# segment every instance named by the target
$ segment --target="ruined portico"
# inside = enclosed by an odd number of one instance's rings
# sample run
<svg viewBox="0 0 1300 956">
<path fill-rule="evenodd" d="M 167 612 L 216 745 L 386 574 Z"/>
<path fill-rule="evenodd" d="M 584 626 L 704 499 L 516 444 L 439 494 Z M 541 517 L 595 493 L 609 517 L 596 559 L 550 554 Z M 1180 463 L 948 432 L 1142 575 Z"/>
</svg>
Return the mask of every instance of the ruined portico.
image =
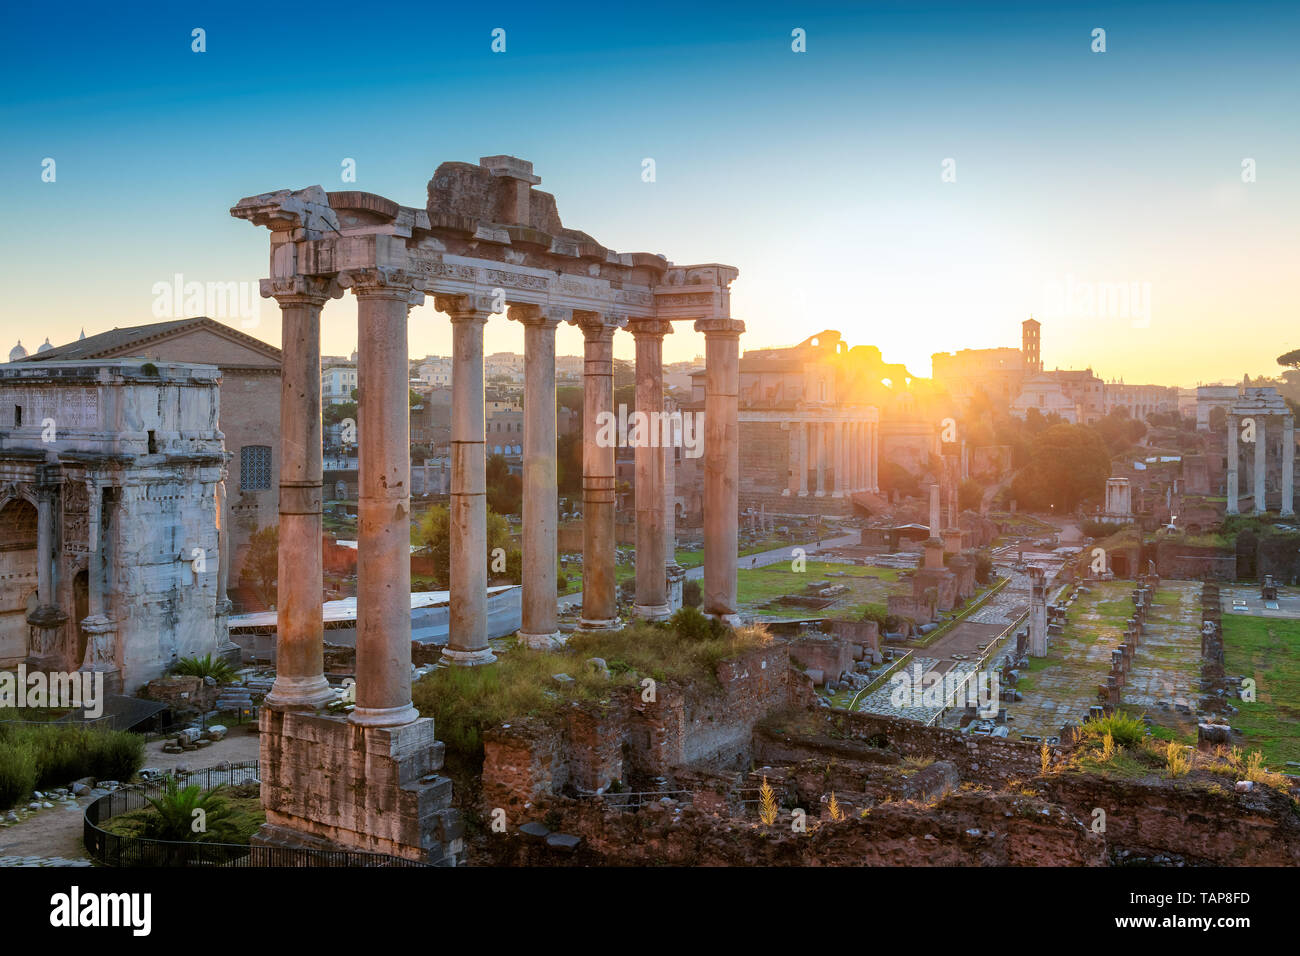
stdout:
<svg viewBox="0 0 1300 956">
<path fill-rule="evenodd" d="M 279 616 L 281 640 L 293 640 L 296 652 L 281 656 L 275 693 L 262 719 L 268 842 L 294 839 L 294 833 L 384 852 L 455 861 L 454 825 L 436 834 L 425 824 L 447 808 L 431 723 L 411 707 L 409 598 L 409 456 L 405 381 L 407 312 L 427 296 L 452 322 L 451 621 L 444 665 L 485 666 L 495 659 L 486 636 L 486 518 L 482 333 L 488 320 L 503 312 L 526 327 L 523 607 L 521 643 L 538 648 L 562 641 L 556 624 L 555 329 L 562 320 L 580 327 L 585 338 L 583 627 L 618 627 L 614 569 L 614 447 L 600 444 L 598 418 L 612 412 L 613 334 L 626 326 L 637 339 L 638 412 L 663 414 L 662 337 L 680 322 L 704 334 L 707 357 L 704 611 L 735 621 L 738 441 L 737 412 L 740 321 L 731 318 L 729 287 L 738 270 L 720 264 L 676 266 L 660 255 L 616 252 L 561 224 L 552 195 L 540 191 L 530 163 L 504 155 L 469 163 L 443 163 L 429 182 L 426 208 L 406 207 L 371 193 L 282 190 L 240 200 L 231 215 L 271 229 L 270 278 L 263 280 L 263 295 L 279 297 L 288 328 L 308 335 L 325 299 L 348 287 L 358 296 L 360 499 L 356 709 L 347 721 L 313 712 L 321 699 L 319 531 L 320 451 L 302 421 L 319 417 L 319 391 L 284 383 L 282 441 L 308 442 L 303 455 L 313 461 L 282 487 L 282 514 L 296 516 L 287 546 L 282 535 L 281 588 L 318 598 Z M 637 447 L 638 558 L 636 614 L 663 618 L 669 606 L 663 447 Z M 338 795 L 351 809 L 334 811 L 303 795 L 301 776 L 324 768 L 323 788 L 360 787 Z M 299 382 L 319 381 L 319 345 L 301 350 Z"/>
<path fill-rule="evenodd" d="M 1294 418 L 1284 399 L 1272 388 L 1248 388 L 1242 389 L 1240 396 L 1227 408 L 1226 501 L 1226 514 L 1239 514 L 1241 489 L 1240 474 L 1243 445 L 1250 454 L 1245 455 L 1252 478 L 1253 512 L 1260 515 L 1268 511 L 1270 451 L 1277 447 L 1281 455 L 1281 473 L 1275 486 L 1280 493 L 1279 514 L 1285 517 L 1294 516 L 1294 465 L 1295 451 Z"/>
</svg>

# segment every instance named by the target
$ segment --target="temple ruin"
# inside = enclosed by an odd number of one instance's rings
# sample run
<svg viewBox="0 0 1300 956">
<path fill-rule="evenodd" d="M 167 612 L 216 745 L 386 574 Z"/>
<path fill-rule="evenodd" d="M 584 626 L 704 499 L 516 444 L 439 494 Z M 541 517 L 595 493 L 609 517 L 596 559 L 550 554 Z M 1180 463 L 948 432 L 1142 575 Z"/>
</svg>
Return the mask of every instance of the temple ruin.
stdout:
<svg viewBox="0 0 1300 956">
<path fill-rule="evenodd" d="M 616 628 L 614 446 L 598 442 L 597 417 L 613 413 L 613 335 L 626 328 L 636 340 L 637 413 L 663 414 L 662 337 L 687 320 L 705 336 L 704 612 L 736 622 L 739 342 L 745 323 L 731 318 L 729 287 L 738 270 L 718 263 L 679 266 L 656 254 L 615 252 L 560 222 L 553 196 L 539 190 L 531 163 L 505 155 L 469 163 L 443 163 L 429 182 L 426 208 L 407 207 L 369 192 L 284 189 L 242 199 L 230 214 L 271 230 L 270 276 L 262 281 L 262 296 L 275 298 L 282 309 L 280 536 L 277 676 L 261 720 L 265 843 L 321 841 L 446 863 L 456 863 L 461 843 L 431 719 L 420 718 L 411 701 L 407 335 L 409 310 L 429 296 L 453 326 L 450 629 L 442 665 L 479 667 L 495 661 L 486 633 L 484 328 L 491 315 L 503 313 L 526 328 L 522 644 L 544 648 L 562 643 L 556 612 L 556 480 L 555 329 L 567 321 L 584 332 L 583 593 L 582 628 Z M 317 712 L 333 697 L 323 674 L 321 582 L 322 478 L 320 364 L 320 310 L 349 288 L 357 297 L 360 473 L 355 708 L 347 719 Z M 665 449 L 657 442 L 636 446 L 636 614 L 651 620 L 668 616 L 671 555 L 665 544 Z"/>
</svg>

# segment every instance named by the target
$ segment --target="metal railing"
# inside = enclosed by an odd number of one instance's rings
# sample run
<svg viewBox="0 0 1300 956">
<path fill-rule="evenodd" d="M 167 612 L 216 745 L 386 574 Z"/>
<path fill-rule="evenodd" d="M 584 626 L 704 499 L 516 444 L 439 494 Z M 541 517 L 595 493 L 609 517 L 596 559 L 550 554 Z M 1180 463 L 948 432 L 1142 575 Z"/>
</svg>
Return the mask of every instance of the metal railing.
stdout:
<svg viewBox="0 0 1300 956">
<path fill-rule="evenodd" d="M 83 824 L 83 840 L 88 855 L 98 864 L 111 867 L 422 867 L 430 864 L 378 853 L 293 847 L 256 846 L 200 841 L 170 841 L 112 833 L 100 826 L 116 816 L 146 807 L 149 799 L 163 793 L 170 779 L 182 786 L 197 784 L 204 790 L 223 784 L 236 785 L 258 782 L 258 761 L 252 761 L 193 773 L 168 775 L 145 784 L 112 792 L 91 803 L 86 809 Z"/>
</svg>

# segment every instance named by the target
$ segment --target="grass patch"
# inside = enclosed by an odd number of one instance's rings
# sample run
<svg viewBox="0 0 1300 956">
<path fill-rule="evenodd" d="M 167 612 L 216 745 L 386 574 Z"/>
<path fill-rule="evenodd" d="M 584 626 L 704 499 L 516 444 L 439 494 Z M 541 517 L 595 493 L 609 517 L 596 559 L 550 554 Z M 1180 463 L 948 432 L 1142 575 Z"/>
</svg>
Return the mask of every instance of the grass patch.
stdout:
<svg viewBox="0 0 1300 956">
<path fill-rule="evenodd" d="M 1241 730 L 1247 743 L 1260 750 L 1271 764 L 1280 765 L 1287 761 L 1300 761 L 1300 621 L 1283 619 L 1223 615 L 1225 666 L 1227 673 L 1254 679 L 1256 686 L 1256 701 L 1232 700 L 1240 712 L 1231 718 L 1232 725 Z"/>
<path fill-rule="evenodd" d="M 677 628 L 687 619 L 685 614 L 673 624 L 634 623 L 617 632 L 574 633 L 565 648 L 555 651 L 533 651 L 515 645 L 492 666 L 436 669 L 413 686 L 413 700 L 422 715 L 434 718 L 438 736 L 450 753 L 471 762 L 482 760 L 482 731 L 524 717 L 548 717 L 577 702 L 595 703 L 606 699 L 614 687 L 639 685 L 642 678 L 717 687 L 716 667 L 722 661 L 768 643 L 772 639 L 762 626 L 700 631 L 689 638 Z M 590 657 L 604 658 L 612 676 L 606 678 L 584 664 Z M 553 674 L 568 674 L 572 681 L 555 681 Z"/>
<path fill-rule="evenodd" d="M 66 786 L 81 777 L 92 776 L 99 780 L 128 781 L 144 762 L 144 742 L 141 736 L 125 731 L 107 731 L 66 724 L 21 724 L 0 722 L 0 811 L 30 799 L 32 790 Z"/>
</svg>

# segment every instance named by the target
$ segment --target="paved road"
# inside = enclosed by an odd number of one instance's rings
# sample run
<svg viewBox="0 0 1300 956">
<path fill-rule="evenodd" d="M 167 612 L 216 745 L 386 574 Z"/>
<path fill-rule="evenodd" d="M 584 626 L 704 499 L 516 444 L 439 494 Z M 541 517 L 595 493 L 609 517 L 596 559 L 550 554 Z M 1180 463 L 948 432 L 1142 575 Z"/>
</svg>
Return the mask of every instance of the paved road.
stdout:
<svg viewBox="0 0 1300 956">
<path fill-rule="evenodd" d="M 815 540 L 737 558 L 739 568 L 753 568 L 762 567 L 793 560 L 793 550 L 800 548 L 810 555 L 819 548 Z M 820 548 L 829 548 L 856 545 L 860 543 L 860 533 L 855 531 L 849 534 L 822 539 Z M 581 606 L 582 593 L 578 592 L 558 598 L 558 605 L 561 610 L 570 607 Z M 703 580 L 703 565 L 687 569 L 686 580 Z"/>
</svg>

